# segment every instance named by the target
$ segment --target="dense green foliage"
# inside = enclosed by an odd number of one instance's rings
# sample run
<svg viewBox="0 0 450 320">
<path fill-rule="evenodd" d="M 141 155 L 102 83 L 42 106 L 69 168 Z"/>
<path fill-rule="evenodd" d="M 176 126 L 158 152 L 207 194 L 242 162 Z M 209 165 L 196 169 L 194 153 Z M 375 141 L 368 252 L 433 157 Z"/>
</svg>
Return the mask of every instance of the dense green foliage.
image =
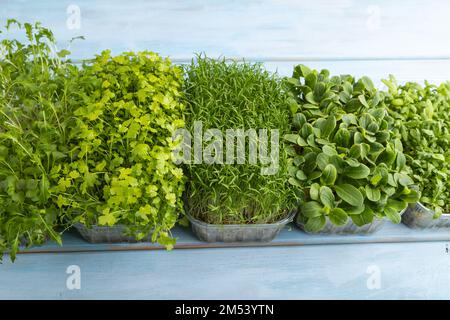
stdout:
<svg viewBox="0 0 450 320">
<path fill-rule="evenodd" d="M 214 224 L 251 224 L 277 222 L 299 207 L 298 223 L 311 232 L 321 231 L 328 220 L 339 226 L 351 220 L 360 227 L 384 216 L 396 223 L 400 223 L 402 210 L 410 203 L 420 201 L 439 215 L 450 210 L 449 184 L 450 164 L 450 82 L 439 85 L 410 83 L 398 85 L 394 77 L 384 81 L 389 91 L 378 91 L 369 78 L 354 79 L 351 75 L 330 76 L 328 70 L 316 71 L 302 65 L 296 66 L 292 77 L 281 80 L 258 64 L 210 59 L 200 55 L 183 69 L 152 52 L 127 52 L 113 57 L 107 50 L 79 67 L 65 59 L 69 51 L 56 51 L 53 33 L 39 24 L 22 24 L 10 19 L 1 34 L 0 51 L 0 261 L 4 251 L 9 251 L 13 261 L 20 245 L 40 244 L 50 238 L 61 244 L 61 230 L 75 223 L 105 226 L 126 225 L 128 234 L 139 240 L 151 234 L 152 240 L 171 248 L 175 242 L 170 233 L 184 207 L 197 219 Z M 174 134 L 184 127 L 191 134 L 190 159 L 184 165 L 186 176 L 177 161 L 182 140 L 173 140 Z M 11 27 L 25 33 L 23 42 L 8 38 Z M 241 132 L 244 139 L 232 135 Z"/>
<path fill-rule="evenodd" d="M 225 134 L 226 129 L 278 129 L 280 137 L 289 131 L 289 106 L 286 94 L 281 89 L 280 83 L 275 76 L 268 73 L 260 65 L 209 59 L 205 57 L 199 57 L 186 68 L 186 100 L 188 117 L 187 126 L 190 132 L 194 132 L 194 121 L 201 121 L 204 129 L 217 129 Z M 224 224 L 237 223 L 270 223 L 285 217 L 293 206 L 294 196 L 286 181 L 287 157 L 285 150 L 281 148 L 279 155 L 279 169 L 274 175 L 261 175 L 261 168 L 267 166 L 260 163 L 251 164 L 246 153 L 247 158 L 244 164 L 187 164 L 188 185 L 187 204 L 190 214 L 208 223 Z"/>
<path fill-rule="evenodd" d="M 407 83 L 399 86 L 392 75 L 388 80 L 382 80 L 389 88 L 387 100 L 390 115 L 395 119 L 395 127 L 402 141 L 407 161 L 413 171 L 413 177 L 422 192 L 420 200 L 427 207 L 435 211 L 437 217 L 443 212 L 449 212 L 450 208 L 449 190 L 450 185 L 448 180 L 450 172 L 450 130 L 449 126 L 450 110 L 450 83 L 444 83 L 438 86 L 427 83 L 423 86 L 416 83 Z"/>
<path fill-rule="evenodd" d="M 74 110 L 75 125 L 71 128 L 70 159 L 61 169 L 65 176 L 57 183 L 62 194 L 57 203 L 62 207 L 68 207 L 72 221 L 77 221 L 89 226 L 93 224 L 112 226 L 116 224 L 124 224 L 130 228 L 130 233 L 140 239 L 152 232 L 152 240 L 170 246 L 175 242 L 167 232 L 173 227 L 182 208 L 180 199 L 184 186 L 184 178 L 182 170 L 175 165 L 173 159 L 173 151 L 176 146 L 172 141 L 172 136 L 176 129 L 184 126 L 183 114 L 184 105 L 180 103 L 182 73 L 180 69 L 152 52 L 126 53 L 112 57 L 109 51 L 105 51 L 88 65 L 84 65 L 77 81 L 79 85 L 76 96 L 71 100 Z"/>
<path fill-rule="evenodd" d="M 291 143 L 290 153 L 289 181 L 293 187 L 301 190 L 300 222 L 305 224 L 306 230 L 313 232 L 320 231 L 328 220 L 337 225 L 343 225 L 351 218 L 355 224 L 360 226 L 369 223 L 376 217 L 386 217 L 396 223 L 400 222 L 400 212 L 411 202 L 418 200 L 418 192 L 412 189 L 413 184 L 402 148 L 401 142 L 393 133 L 394 119 L 388 115 L 384 101 L 384 94 L 376 90 L 369 78 L 364 77 L 356 81 L 350 76 L 338 76 L 330 77 L 327 69 L 319 72 L 300 65 L 295 68 L 292 78 L 287 79 L 286 83 L 292 98 L 298 103 L 298 109 L 293 111 L 293 133 L 286 135 L 284 139 Z"/>
<path fill-rule="evenodd" d="M 0 260 L 2 250 L 10 250 L 13 261 L 20 244 L 40 244 L 50 237 L 59 242 L 61 237 L 55 230 L 60 210 L 56 204 L 57 197 L 59 193 L 57 182 L 60 175 L 56 169 L 66 158 L 68 153 L 67 144 L 71 110 L 67 102 L 71 84 L 70 78 L 65 77 L 72 67 L 62 62 L 54 53 L 54 38 L 52 33 L 38 24 L 21 24 L 11 19 L 2 34 L 5 38 L 1 41 L 2 55 L 0 62 Z M 26 33 L 25 43 L 6 38 L 11 27 L 18 27 Z M 62 57 L 67 52 L 60 52 Z"/>
</svg>

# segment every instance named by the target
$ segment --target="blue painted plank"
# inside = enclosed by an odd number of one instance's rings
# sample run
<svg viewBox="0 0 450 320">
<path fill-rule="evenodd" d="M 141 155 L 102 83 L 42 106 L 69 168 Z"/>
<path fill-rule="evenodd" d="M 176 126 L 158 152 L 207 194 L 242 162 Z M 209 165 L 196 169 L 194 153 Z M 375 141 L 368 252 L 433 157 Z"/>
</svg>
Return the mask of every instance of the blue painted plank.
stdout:
<svg viewBox="0 0 450 320">
<path fill-rule="evenodd" d="M 450 256 L 446 251 L 447 242 L 427 242 L 422 243 L 403 243 L 352 245 L 333 245 L 255 248 L 209 249 L 199 250 L 149 251 L 102 252 L 59 254 L 29 254 L 21 256 L 14 265 L 6 261 L 0 268 L 0 299 L 149 299 L 295 299 L 306 298 L 377 299 L 404 299 L 408 298 L 427 299 L 450 299 Z M 69 276 L 66 272 L 70 265 L 79 266 L 81 274 L 81 290 L 69 290 L 65 284 Z"/>
</svg>

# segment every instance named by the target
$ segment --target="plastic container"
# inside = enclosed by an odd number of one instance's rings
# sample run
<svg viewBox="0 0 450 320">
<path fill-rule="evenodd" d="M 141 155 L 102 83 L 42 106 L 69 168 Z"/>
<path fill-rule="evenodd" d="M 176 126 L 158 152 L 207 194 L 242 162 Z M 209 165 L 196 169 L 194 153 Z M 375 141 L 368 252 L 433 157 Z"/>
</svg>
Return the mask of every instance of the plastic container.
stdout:
<svg viewBox="0 0 450 320">
<path fill-rule="evenodd" d="M 342 226 L 337 226 L 331 223 L 331 221 L 327 219 L 327 221 L 324 227 L 321 231 L 314 233 L 309 232 L 305 230 L 304 225 L 300 222 L 296 221 L 295 224 L 302 230 L 307 233 L 314 234 L 370 234 L 375 232 L 379 230 L 385 223 L 387 219 L 383 218 L 382 219 L 376 218 L 373 219 L 372 223 L 362 226 L 358 226 L 349 218 L 347 223 Z"/>
<path fill-rule="evenodd" d="M 406 225 L 411 228 L 417 228 L 421 229 L 430 228 L 450 228 L 450 213 L 442 214 L 439 218 L 433 219 L 434 214 L 435 214 L 433 210 L 427 208 L 419 202 L 419 203 L 412 204 L 408 207 L 406 211 L 402 217 L 402 222 Z"/>
<path fill-rule="evenodd" d="M 137 240 L 133 237 L 125 235 L 126 227 L 125 225 L 116 225 L 111 227 L 107 226 L 95 226 L 95 225 L 90 228 L 81 223 L 76 223 L 72 226 L 74 226 L 83 238 L 87 241 L 91 243 L 109 243 L 126 242 L 130 243 L 151 241 L 151 234 L 141 240 Z"/>
<path fill-rule="evenodd" d="M 292 212 L 289 216 L 275 223 L 269 224 L 235 224 L 223 225 L 209 224 L 196 219 L 187 213 L 187 216 L 190 222 L 191 228 L 195 235 L 201 240 L 207 242 L 268 242 L 274 239 L 278 234 L 288 223 L 292 222 L 296 212 Z"/>
</svg>

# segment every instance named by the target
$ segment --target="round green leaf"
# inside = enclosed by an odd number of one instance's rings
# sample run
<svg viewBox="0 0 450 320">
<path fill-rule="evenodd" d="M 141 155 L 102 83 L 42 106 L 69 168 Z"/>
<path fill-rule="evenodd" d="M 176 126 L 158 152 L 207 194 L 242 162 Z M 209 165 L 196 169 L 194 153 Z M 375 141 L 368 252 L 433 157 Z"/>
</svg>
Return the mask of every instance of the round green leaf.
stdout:
<svg viewBox="0 0 450 320">
<path fill-rule="evenodd" d="M 370 187 L 370 185 L 366 185 L 365 189 L 367 198 L 371 201 L 375 202 L 379 201 L 381 197 L 381 193 L 379 189 Z"/>
<path fill-rule="evenodd" d="M 327 155 L 330 156 L 337 155 L 337 152 L 335 148 L 327 145 L 324 145 L 322 148 L 323 152 Z"/>
<path fill-rule="evenodd" d="M 355 144 L 350 148 L 349 155 L 349 156 L 356 159 L 360 157 L 361 155 L 361 148 L 362 148 L 360 144 Z"/>
<path fill-rule="evenodd" d="M 310 188 L 310 198 L 313 200 L 319 200 L 319 195 L 320 187 L 318 183 L 313 183 Z"/>
<path fill-rule="evenodd" d="M 300 147 L 304 147 L 308 146 L 308 143 L 300 136 L 298 136 L 297 141 L 296 140 L 297 145 L 302 146 Z"/>
<path fill-rule="evenodd" d="M 385 207 L 385 209 L 384 211 L 387 218 L 393 222 L 393 223 L 398 224 L 401 222 L 401 217 L 400 212 L 395 209 L 391 207 Z"/>
<path fill-rule="evenodd" d="M 327 117 L 326 121 L 324 121 L 320 128 L 321 130 L 321 136 L 322 138 L 326 138 L 330 136 L 330 135 L 334 130 L 336 126 L 336 118 L 333 116 L 335 115 L 331 115 Z"/>
<path fill-rule="evenodd" d="M 325 186 L 321 186 L 323 187 L 320 187 L 320 199 L 323 205 L 324 205 L 329 208 L 334 208 L 335 204 L 335 199 L 334 195 L 332 191 L 329 187 Z"/>
<path fill-rule="evenodd" d="M 317 166 L 318 166 L 320 170 L 324 170 L 324 169 L 329 163 L 329 157 L 328 155 L 324 153 L 319 153 L 316 160 L 317 162 Z"/>
<path fill-rule="evenodd" d="M 332 209 L 328 217 L 333 224 L 340 226 L 345 225 L 348 219 L 348 216 L 344 210 L 340 208 L 336 208 Z"/>
<path fill-rule="evenodd" d="M 347 184 L 340 184 L 342 185 L 337 185 L 335 186 L 335 190 L 337 194 L 342 200 L 351 205 L 357 207 L 361 207 L 363 204 L 364 200 L 363 196 L 359 190 L 355 187 L 353 185 Z"/>
<path fill-rule="evenodd" d="M 337 171 L 335 167 L 331 164 L 328 164 L 324 169 L 322 172 L 321 178 L 321 182 L 326 185 L 333 185 L 336 180 L 337 176 Z"/>
<path fill-rule="evenodd" d="M 347 167 L 344 171 L 344 175 L 354 179 L 363 179 L 369 176 L 370 172 L 370 170 L 366 165 L 362 164 L 361 164 L 357 167 Z"/>
<path fill-rule="evenodd" d="M 409 204 L 405 201 L 390 199 L 388 199 L 387 204 L 387 206 L 394 209 L 399 212 L 403 211 L 408 205 Z"/>
<path fill-rule="evenodd" d="M 288 179 L 288 182 L 292 185 L 298 187 L 302 187 L 302 185 L 299 180 L 296 179 L 291 177 L 291 178 Z"/>
<path fill-rule="evenodd" d="M 320 171 L 314 171 L 308 175 L 308 179 L 310 180 L 314 180 L 318 178 L 322 175 L 322 172 Z"/>
<path fill-rule="evenodd" d="M 296 113 L 293 118 L 293 125 L 297 130 L 301 129 L 301 128 L 306 122 L 306 118 L 304 114 L 300 113 Z"/>
<path fill-rule="evenodd" d="M 414 183 L 412 179 L 407 175 L 402 173 L 396 173 L 395 175 L 394 173 L 394 178 L 397 180 L 400 185 L 405 186 L 405 187 L 413 184 Z"/>
<path fill-rule="evenodd" d="M 372 222 L 374 217 L 374 213 L 372 209 L 370 207 L 366 206 L 365 206 L 364 210 L 359 214 L 354 215 L 350 215 L 351 218 L 354 223 L 358 226 L 363 226 Z"/>
<path fill-rule="evenodd" d="M 318 202 L 314 201 L 310 201 L 310 202 L 303 203 L 300 207 L 300 213 L 304 216 L 310 218 L 321 216 L 323 214 L 322 212 L 322 208 L 323 208 Z"/>
<path fill-rule="evenodd" d="M 296 178 L 299 180 L 303 181 L 308 179 L 304 172 L 301 170 L 297 170 L 296 174 Z"/>
<path fill-rule="evenodd" d="M 310 218 L 308 219 L 306 224 L 305 225 L 305 230 L 308 232 L 315 233 L 320 231 L 321 230 L 322 230 L 326 223 L 326 218 L 323 216 L 317 216 L 319 217 Z"/>
<path fill-rule="evenodd" d="M 285 134 L 283 137 L 285 141 L 292 142 L 290 143 L 297 144 L 297 141 L 300 136 L 297 134 Z"/>
<path fill-rule="evenodd" d="M 338 146 L 348 147 L 348 146 L 350 142 L 350 132 L 345 128 L 339 128 L 334 137 L 333 140 Z"/>
</svg>

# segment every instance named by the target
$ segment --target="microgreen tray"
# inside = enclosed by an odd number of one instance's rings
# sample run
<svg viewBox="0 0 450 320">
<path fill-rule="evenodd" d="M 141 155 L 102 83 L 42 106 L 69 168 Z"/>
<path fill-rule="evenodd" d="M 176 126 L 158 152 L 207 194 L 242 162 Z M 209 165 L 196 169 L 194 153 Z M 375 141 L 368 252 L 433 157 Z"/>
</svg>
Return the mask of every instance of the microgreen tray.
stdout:
<svg viewBox="0 0 450 320">
<path fill-rule="evenodd" d="M 384 224 L 386 220 L 385 218 L 381 219 L 375 217 L 371 223 L 363 226 L 356 226 L 350 218 L 345 225 L 339 226 L 332 224 L 330 220 L 327 219 L 327 221 L 323 229 L 316 233 L 310 233 L 313 234 L 370 234 L 375 232 L 379 230 Z M 309 233 L 311 232 L 306 231 L 303 223 L 296 221 L 295 223 L 299 228 L 305 232 Z"/>
<path fill-rule="evenodd" d="M 418 228 L 422 229 L 427 228 L 450 228 L 450 214 L 448 213 L 443 214 L 438 218 L 433 218 L 436 213 L 432 210 L 427 208 L 419 202 L 409 206 L 406 211 L 402 217 L 402 222 L 406 225 L 411 228 Z"/>
<path fill-rule="evenodd" d="M 90 228 L 81 223 L 76 223 L 73 225 L 75 228 L 85 240 L 91 243 L 108 243 L 127 242 L 131 243 L 136 242 L 141 242 L 150 241 L 151 234 L 143 239 L 138 241 L 133 237 L 125 235 L 126 227 L 125 225 L 116 225 L 111 227 L 107 226 L 97 226 L 95 225 Z"/>
<path fill-rule="evenodd" d="M 289 216 L 275 223 L 267 224 L 233 224 L 225 225 L 209 224 L 196 219 L 187 213 L 187 216 L 190 222 L 191 228 L 195 235 L 201 240 L 207 242 L 268 242 L 274 239 L 278 234 L 288 223 L 292 222 L 296 212 L 292 212 Z"/>
</svg>

